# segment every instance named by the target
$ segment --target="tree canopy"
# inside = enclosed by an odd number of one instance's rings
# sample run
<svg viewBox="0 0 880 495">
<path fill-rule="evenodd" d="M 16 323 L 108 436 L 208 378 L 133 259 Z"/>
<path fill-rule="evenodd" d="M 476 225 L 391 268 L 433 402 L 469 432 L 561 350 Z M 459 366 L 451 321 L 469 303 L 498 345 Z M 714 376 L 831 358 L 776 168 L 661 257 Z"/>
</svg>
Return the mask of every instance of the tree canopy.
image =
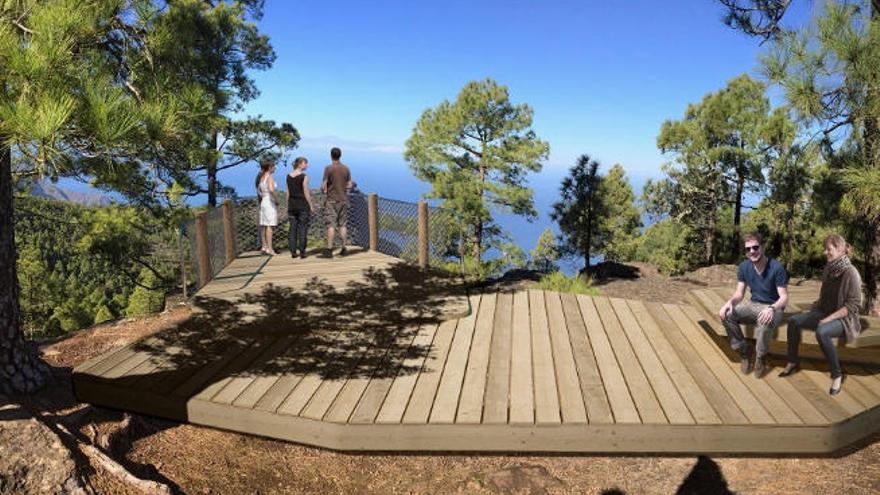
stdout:
<svg viewBox="0 0 880 495">
<path fill-rule="evenodd" d="M 527 104 L 511 104 L 507 88 L 490 79 L 466 83 L 454 102 L 444 101 L 423 113 L 406 143 L 405 158 L 416 177 L 432 185 L 427 197 L 440 199 L 442 207 L 452 212 L 462 226 L 462 256 L 479 265 L 485 251 L 496 244 L 501 232 L 493 218 L 493 211 L 503 211 L 532 218 L 536 217 L 532 190 L 525 185 L 528 172 L 538 172 L 549 153 L 549 145 L 538 138 L 531 128 L 533 111 Z"/>
</svg>

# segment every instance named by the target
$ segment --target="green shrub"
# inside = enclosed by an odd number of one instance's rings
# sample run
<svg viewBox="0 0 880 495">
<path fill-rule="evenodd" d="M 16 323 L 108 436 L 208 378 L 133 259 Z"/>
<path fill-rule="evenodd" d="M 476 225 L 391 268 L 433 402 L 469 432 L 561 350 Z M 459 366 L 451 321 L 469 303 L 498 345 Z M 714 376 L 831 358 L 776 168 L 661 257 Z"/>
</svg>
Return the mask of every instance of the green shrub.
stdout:
<svg viewBox="0 0 880 495">
<path fill-rule="evenodd" d="M 116 317 L 107 305 L 101 305 L 98 310 L 95 316 L 94 320 L 94 324 L 99 324 L 116 319 Z"/>
<path fill-rule="evenodd" d="M 546 275 L 542 276 L 538 283 L 538 287 L 545 290 L 588 295 L 600 295 L 601 291 L 597 288 L 593 286 L 592 278 L 576 275 L 569 277 L 559 271 L 555 271 Z"/>
<path fill-rule="evenodd" d="M 128 305 L 125 312 L 127 316 L 132 317 L 144 316 L 159 312 L 163 309 L 165 293 L 161 288 L 151 289 L 149 288 L 158 286 L 158 282 L 154 273 L 147 268 L 143 268 L 140 273 L 138 281 L 140 285 L 138 285 L 130 296 Z"/>
</svg>

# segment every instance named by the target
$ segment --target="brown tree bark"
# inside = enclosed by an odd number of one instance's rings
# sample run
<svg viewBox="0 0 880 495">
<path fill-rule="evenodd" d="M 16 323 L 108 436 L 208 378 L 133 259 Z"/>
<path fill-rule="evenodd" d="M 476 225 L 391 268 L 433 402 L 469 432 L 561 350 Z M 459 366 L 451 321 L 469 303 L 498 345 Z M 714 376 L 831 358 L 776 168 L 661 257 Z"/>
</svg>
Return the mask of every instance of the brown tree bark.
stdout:
<svg viewBox="0 0 880 495">
<path fill-rule="evenodd" d="M 206 168 L 208 197 L 208 206 L 212 208 L 217 207 L 217 162 L 213 157 L 209 163 L 208 163 Z M 212 134 L 211 140 L 212 150 L 216 151 L 218 144 L 218 134 L 215 130 Z"/>
<path fill-rule="evenodd" d="M 16 267 L 17 258 L 14 231 L 13 189 L 11 169 L 11 149 L 7 146 L 0 146 L 0 391 L 4 394 L 16 394 L 29 393 L 37 390 L 45 384 L 49 376 L 49 367 L 30 351 L 24 340 L 20 317 L 19 290 Z"/>
<path fill-rule="evenodd" d="M 744 190 L 745 176 L 739 172 L 737 176 L 734 215 L 734 224 L 733 241 L 731 249 L 731 261 L 735 262 L 740 257 L 741 241 L 741 221 L 742 199 Z"/>
</svg>

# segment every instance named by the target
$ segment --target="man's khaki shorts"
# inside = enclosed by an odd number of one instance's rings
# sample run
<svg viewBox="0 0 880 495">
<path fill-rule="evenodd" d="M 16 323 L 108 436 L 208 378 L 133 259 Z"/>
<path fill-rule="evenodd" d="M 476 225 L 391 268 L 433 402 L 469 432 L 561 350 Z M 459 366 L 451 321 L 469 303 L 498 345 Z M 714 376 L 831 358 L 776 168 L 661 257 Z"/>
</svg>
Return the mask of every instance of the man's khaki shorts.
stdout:
<svg viewBox="0 0 880 495">
<path fill-rule="evenodd" d="M 327 225 L 329 227 L 341 228 L 347 225 L 348 204 L 347 203 L 332 201 L 327 201 L 324 206 L 324 214 Z"/>
</svg>

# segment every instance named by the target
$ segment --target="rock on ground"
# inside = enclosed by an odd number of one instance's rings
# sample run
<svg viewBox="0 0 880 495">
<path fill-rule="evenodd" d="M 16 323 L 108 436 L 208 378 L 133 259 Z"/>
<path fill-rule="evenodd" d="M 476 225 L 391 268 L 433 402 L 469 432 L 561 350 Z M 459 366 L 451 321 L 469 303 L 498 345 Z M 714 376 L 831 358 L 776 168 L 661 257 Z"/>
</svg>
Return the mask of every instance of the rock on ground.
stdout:
<svg viewBox="0 0 880 495">
<path fill-rule="evenodd" d="M 23 408 L 0 396 L 0 494 L 31 494 L 84 493 L 76 473 L 76 465 L 69 452 L 61 442 L 57 435 Z"/>
</svg>

